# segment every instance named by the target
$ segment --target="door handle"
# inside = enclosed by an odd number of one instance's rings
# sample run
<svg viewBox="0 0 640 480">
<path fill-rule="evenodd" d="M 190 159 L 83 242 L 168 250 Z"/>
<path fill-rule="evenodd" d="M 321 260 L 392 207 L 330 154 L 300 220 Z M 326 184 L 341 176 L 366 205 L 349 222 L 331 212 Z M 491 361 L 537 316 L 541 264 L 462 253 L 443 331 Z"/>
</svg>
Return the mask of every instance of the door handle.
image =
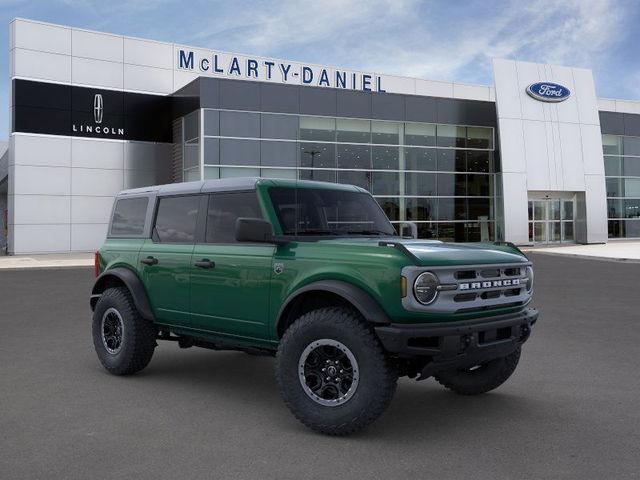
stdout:
<svg viewBox="0 0 640 480">
<path fill-rule="evenodd" d="M 158 259 L 152 256 L 148 256 L 148 257 L 141 259 L 140 262 L 147 265 L 153 265 L 158 264 Z"/>
<path fill-rule="evenodd" d="M 214 268 L 215 266 L 215 262 L 211 261 L 208 259 L 203 259 L 195 262 L 194 265 L 199 268 L 207 269 Z"/>
</svg>

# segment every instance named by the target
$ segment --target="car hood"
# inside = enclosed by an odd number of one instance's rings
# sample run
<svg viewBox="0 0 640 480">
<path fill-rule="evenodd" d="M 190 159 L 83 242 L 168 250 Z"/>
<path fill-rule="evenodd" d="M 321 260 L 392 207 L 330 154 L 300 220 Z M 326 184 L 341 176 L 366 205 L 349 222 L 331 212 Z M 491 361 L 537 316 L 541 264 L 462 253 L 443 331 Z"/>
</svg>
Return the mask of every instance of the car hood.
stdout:
<svg viewBox="0 0 640 480">
<path fill-rule="evenodd" d="M 512 263 L 523 263 L 528 261 L 525 255 L 515 246 L 508 244 L 478 243 L 460 244 L 435 241 L 406 239 L 400 238 L 386 238 L 355 238 L 330 240 L 332 242 L 345 243 L 353 245 L 361 245 L 366 244 L 383 248 L 393 248 L 394 246 L 400 250 L 406 249 L 409 257 L 417 264 L 421 266 L 473 265 L 503 264 Z"/>
</svg>

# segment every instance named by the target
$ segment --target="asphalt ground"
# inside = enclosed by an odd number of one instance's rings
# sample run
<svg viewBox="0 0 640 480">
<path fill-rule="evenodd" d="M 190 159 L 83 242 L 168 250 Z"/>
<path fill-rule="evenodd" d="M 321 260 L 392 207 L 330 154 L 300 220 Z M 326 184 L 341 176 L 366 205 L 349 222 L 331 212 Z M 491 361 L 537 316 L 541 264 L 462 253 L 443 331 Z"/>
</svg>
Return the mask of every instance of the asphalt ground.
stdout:
<svg viewBox="0 0 640 480">
<path fill-rule="evenodd" d="M 419 382 L 403 378 L 389 410 L 365 431 L 347 438 L 326 437 L 309 431 L 288 412 L 278 395 L 271 358 L 193 348 L 181 351 L 174 343 L 162 342 L 148 368 L 133 377 L 113 377 L 101 368 L 92 347 L 88 298 L 92 277 L 91 269 L 61 269 L 0 271 L 0 479 L 116 478 L 322 479 L 464 479 L 639 478 L 640 470 L 640 264 L 530 254 L 537 272 L 534 303 L 541 315 L 514 376 L 499 389 L 480 397 L 461 397 L 447 391 L 432 380 Z"/>
</svg>

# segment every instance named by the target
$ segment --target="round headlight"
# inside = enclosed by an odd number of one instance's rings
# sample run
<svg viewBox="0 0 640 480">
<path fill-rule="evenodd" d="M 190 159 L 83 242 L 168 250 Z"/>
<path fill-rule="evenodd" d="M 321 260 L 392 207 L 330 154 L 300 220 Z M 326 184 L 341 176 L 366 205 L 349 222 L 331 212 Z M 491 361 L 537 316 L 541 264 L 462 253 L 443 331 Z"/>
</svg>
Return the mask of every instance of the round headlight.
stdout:
<svg viewBox="0 0 640 480">
<path fill-rule="evenodd" d="M 424 272 L 417 277 L 414 284 L 414 295 L 419 302 L 424 305 L 428 305 L 434 301 L 438 292 L 437 288 L 439 285 L 439 281 L 436 275 L 430 272 Z"/>
<path fill-rule="evenodd" d="M 531 293 L 533 289 L 534 277 L 533 268 L 529 265 L 526 269 L 526 289 L 528 293 Z"/>
</svg>

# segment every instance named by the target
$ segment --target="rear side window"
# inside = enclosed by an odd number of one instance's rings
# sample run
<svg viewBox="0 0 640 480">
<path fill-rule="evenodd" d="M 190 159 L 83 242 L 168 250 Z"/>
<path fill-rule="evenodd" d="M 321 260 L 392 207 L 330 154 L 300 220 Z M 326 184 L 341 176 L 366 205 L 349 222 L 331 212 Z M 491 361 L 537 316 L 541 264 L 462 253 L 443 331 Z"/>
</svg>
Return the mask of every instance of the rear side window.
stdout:
<svg viewBox="0 0 640 480">
<path fill-rule="evenodd" d="M 164 243 L 194 243 L 200 195 L 191 195 L 189 196 L 183 196 L 160 198 L 153 233 L 153 237 L 154 241 Z"/>
<path fill-rule="evenodd" d="M 210 195 L 208 206 L 206 233 L 206 243 L 235 243 L 235 226 L 237 218 L 262 218 L 262 214 L 260 209 L 255 191 L 253 192 L 221 193 Z"/>
<path fill-rule="evenodd" d="M 137 198 L 121 199 L 116 202 L 110 233 L 111 235 L 124 236 L 134 236 L 141 235 L 144 229 L 148 200 L 147 196 Z"/>
</svg>

